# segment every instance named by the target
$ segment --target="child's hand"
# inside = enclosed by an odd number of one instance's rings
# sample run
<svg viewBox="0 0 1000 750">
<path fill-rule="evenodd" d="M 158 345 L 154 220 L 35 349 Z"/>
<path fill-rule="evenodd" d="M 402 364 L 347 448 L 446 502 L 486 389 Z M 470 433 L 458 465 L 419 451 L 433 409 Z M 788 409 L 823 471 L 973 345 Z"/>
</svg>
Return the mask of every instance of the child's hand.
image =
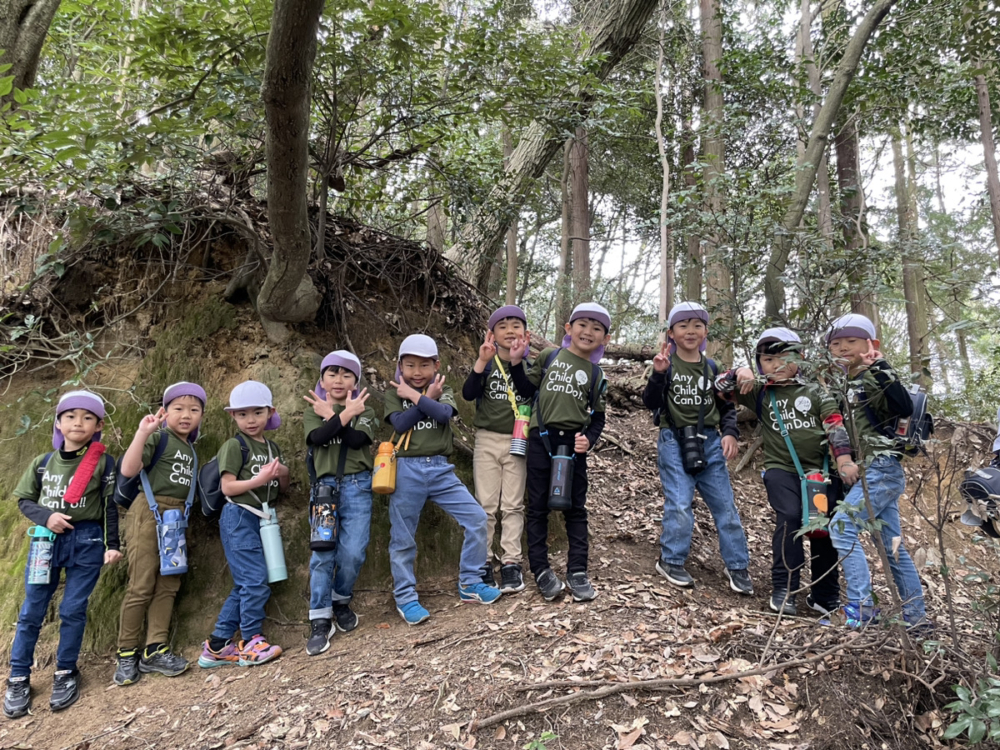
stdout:
<svg viewBox="0 0 1000 750">
<path fill-rule="evenodd" d="M 484 367 L 487 366 L 497 352 L 494 335 L 492 331 L 488 331 L 483 343 L 479 348 L 479 355 L 478 360 Z"/>
<path fill-rule="evenodd" d="M 63 533 L 74 528 L 70 522 L 71 516 L 57 512 L 53 512 L 47 520 L 45 526 L 51 531 L 57 534 Z"/>
<path fill-rule="evenodd" d="M 117 550 L 107 550 L 104 555 L 104 559 L 103 561 L 105 565 L 111 565 L 116 563 L 122 559 L 122 553 Z"/>
<path fill-rule="evenodd" d="M 577 433 L 575 436 L 574 449 L 576 453 L 586 453 L 590 447 L 590 442 L 586 436 L 581 433 Z"/>
<path fill-rule="evenodd" d="M 856 463 L 852 460 L 850 456 L 845 455 L 838 458 L 837 463 L 837 470 L 843 482 L 849 487 L 855 485 L 859 478 L 859 469 Z"/>
<path fill-rule="evenodd" d="M 669 345 L 667 341 L 664 341 L 661 345 L 660 352 L 653 357 L 653 367 L 655 372 L 660 373 L 665 373 L 670 365 L 670 356 L 668 352 Z"/>
<path fill-rule="evenodd" d="M 154 415 L 147 415 L 142 418 L 137 429 L 137 433 L 141 434 L 144 439 L 155 433 L 160 429 L 166 418 L 166 411 L 162 406 Z"/>
<path fill-rule="evenodd" d="M 303 397 L 313 408 L 315 414 L 325 421 L 331 418 L 334 414 L 332 398 L 331 394 L 327 393 L 325 399 L 321 398 L 314 391 L 310 390 L 309 395 Z"/>
<path fill-rule="evenodd" d="M 406 383 L 401 379 L 400 384 L 390 380 L 390 385 L 396 388 L 397 393 L 401 400 L 409 401 L 414 404 L 416 404 L 420 397 L 420 393 Z"/>
<path fill-rule="evenodd" d="M 737 439 L 730 435 L 727 435 L 722 437 L 721 441 L 724 458 L 728 461 L 735 459 L 737 457 L 739 449 Z"/>
<path fill-rule="evenodd" d="M 427 388 L 426 395 L 429 398 L 436 401 L 439 399 L 443 392 L 445 377 L 441 374 L 437 374 Z"/>
<path fill-rule="evenodd" d="M 880 351 L 876 349 L 873 343 L 869 339 L 869 349 L 858 357 L 860 362 L 864 367 L 869 367 L 876 361 L 882 358 Z"/>
<path fill-rule="evenodd" d="M 735 370 L 735 375 L 740 394 L 746 395 L 752 391 L 755 383 L 755 378 L 753 372 L 748 368 L 742 367 Z"/>
<path fill-rule="evenodd" d="M 357 397 L 353 398 L 351 393 L 349 392 L 346 399 L 345 407 L 341 413 L 341 418 L 342 424 L 346 425 L 355 417 L 363 413 L 365 409 L 365 404 L 369 396 L 366 387 L 359 392 Z"/>
<path fill-rule="evenodd" d="M 258 481 L 257 487 L 262 487 L 279 478 L 282 466 L 277 458 L 262 466 L 256 478 Z"/>
<path fill-rule="evenodd" d="M 529 349 L 530 343 L 530 333 L 526 333 L 524 337 L 519 337 L 512 345 L 510 349 L 511 365 L 516 366 L 522 362 Z"/>
<path fill-rule="evenodd" d="M 289 476 L 290 472 L 289 467 L 280 462 L 280 459 L 276 459 L 277 465 L 277 470 L 276 474 L 279 479 L 283 479 Z"/>
</svg>

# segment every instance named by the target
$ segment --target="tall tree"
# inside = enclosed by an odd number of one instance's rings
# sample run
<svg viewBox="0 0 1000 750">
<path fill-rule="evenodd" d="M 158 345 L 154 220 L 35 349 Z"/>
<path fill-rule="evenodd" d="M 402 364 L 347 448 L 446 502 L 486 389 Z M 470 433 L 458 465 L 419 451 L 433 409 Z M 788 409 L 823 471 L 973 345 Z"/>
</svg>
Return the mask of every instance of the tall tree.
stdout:
<svg viewBox="0 0 1000 750">
<path fill-rule="evenodd" d="M 927 344 L 926 339 L 926 332 L 921 325 L 923 288 L 919 281 L 920 263 L 916 253 L 916 218 L 913 213 L 902 141 L 901 133 L 896 129 L 892 134 L 892 145 L 899 248 L 902 264 L 903 287 L 909 355 L 910 372 L 921 373 L 924 361 L 924 348 Z"/>
<path fill-rule="evenodd" d="M 40 56 L 47 34 L 61 0 L 0 0 L 0 65 L 11 65 L 4 75 L 0 75 L 0 105 L 9 102 L 14 103 L 13 90 L 31 88 L 34 84 Z M 9 77 L 9 87 L 3 80 Z"/>
<path fill-rule="evenodd" d="M 665 10 L 659 24 L 659 38 L 654 90 L 657 111 L 654 128 L 662 171 L 659 232 L 660 248 L 660 275 L 658 319 L 661 328 L 665 325 L 674 297 L 674 259 L 671 251 L 669 232 L 667 224 L 667 214 L 670 184 L 670 162 L 667 155 L 663 130 L 664 105 L 663 98 L 663 72 L 666 13 Z M 666 335 L 661 331 L 661 339 Z"/>
<path fill-rule="evenodd" d="M 590 298 L 591 291 L 590 220 L 589 158 L 589 148 L 587 131 L 582 125 L 576 128 L 571 149 L 571 195 L 572 257 L 573 299 L 575 304 Z"/>
<path fill-rule="evenodd" d="M 510 305 L 515 304 L 517 292 L 518 256 L 518 220 L 516 216 L 511 222 L 507 232 L 505 249 L 506 267 L 505 304 Z M 508 127 L 504 126 L 502 130 L 502 137 L 504 156 L 504 168 L 506 169 L 514 148 L 512 136 Z"/>
<path fill-rule="evenodd" d="M 980 136 L 984 154 L 984 159 L 987 175 L 987 182 L 994 236 L 998 253 L 1000 255 L 1000 177 L 997 164 L 992 122 L 989 91 L 986 76 L 982 73 L 978 73 L 975 77 L 975 88 L 978 102 L 980 126 Z"/>
<path fill-rule="evenodd" d="M 572 306 L 572 284 L 571 280 L 572 266 L 572 213 L 571 184 L 572 164 L 571 159 L 572 139 L 567 139 L 564 146 L 562 173 L 560 184 L 561 208 L 561 221 L 560 250 L 556 281 L 555 310 L 555 330 L 557 335 L 561 325 L 569 320 Z"/>
</svg>

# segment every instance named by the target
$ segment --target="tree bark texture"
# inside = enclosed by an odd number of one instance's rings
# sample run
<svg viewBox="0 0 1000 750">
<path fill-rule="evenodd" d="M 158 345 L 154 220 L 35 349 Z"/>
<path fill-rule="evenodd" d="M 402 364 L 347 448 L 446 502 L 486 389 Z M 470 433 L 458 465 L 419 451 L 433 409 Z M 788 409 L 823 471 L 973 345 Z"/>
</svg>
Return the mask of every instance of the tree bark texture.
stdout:
<svg viewBox="0 0 1000 750">
<path fill-rule="evenodd" d="M 1 76 L 13 76 L 13 87 L 24 90 L 33 86 L 41 53 L 48 31 L 61 0 L 0 0 L 0 64 L 9 64 L 13 66 Z M 9 101 L 14 107 L 13 90 L 10 95 L 0 98 L 0 105 Z"/>
<path fill-rule="evenodd" d="M 315 55 L 318 24 L 325 0 L 275 0 L 261 93 L 265 108 L 268 218 L 274 246 L 271 262 L 258 298 L 258 311 L 270 336 L 280 338 L 284 327 L 274 324 L 306 321 L 313 318 L 322 299 L 306 273 L 311 253 L 311 240 L 308 213 L 308 147 L 310 116 L 310 78 Z"/>
<path fill-rule="evenodd" d="M 855 119 L 851 116 L 847 118 L 835 136 L 835 149 L 837 157 L 837 172 L 840 196 L 841 223 L 846 257 L 849 263 L 848 276 L 852 312 L 864 314 L 874 322 L 878 331 L 878 320 L 874 296 L 862 257 L 864 249 L 868 246 L 866 221 L 863 206 L 863 188 L 860 177 L 858 138 Z"/>
<path fill-rule="evenodd" d="M 582 121 L 595 97 L 594 90 L 580 86 L 567 93 L 567 98 L 576 101 L 574 123 L 566 123 L 567 116 L 544 116 L 533 121 L 521 137 L 504 174 L 472 217 L 459 232 L 459 239 L 448 254 L 470 281 L 481 287 L 485 287 L 492 264 L 509 225 L 517 214 L 535 180 L 540 176 L 565 140 L 564 133 Z M 593 74 L 596 80 L 603 81 L 639 39 L 647 21 L 658 5 L 657 0 L 613 0 L 582 23 L 589 42 L 581 57 L 589 61 L 600 60 Z"/>
<path fill-rule="evenodd" d="M 1000 178 L 998 170 L 991 118 L 990 99 L 987 81 L 984 75 L 980 74 L 975 77 L 975 86 L 978 102 L 981 133 L 981 140 L 984 152 L 984 158 L 987 174 L 987 183 L 995 241 L 1000 257 Z"/>
<path fill-rule="evenodd" d="M 561 325 L 568 321 L 571 310 L 571 281 L 572 259 L 571 251 L 572 209 L 570 192 L 572 139 L 567 139 L 564 147 L 562 177 L 560 182 L 561 192 L 561 235 L 560 252 L 556 283 L 555 310 L 555 329 L 557 334 Z"/>
<path fill-rule="evenodd" d="M 800 60 L 806 69 L 811 92 L 817 99 L 812 108 L 813 121 L 818 116 L 822 94 L 820 70 L 815 61 L 815 53 L 811 36 L 811 28 L 813 16 L 811 9 L 811 0 L 801 0 L 800 11 L 799 41 L 798 48 Z M 833 231 L 828 156 L 829 149 L 824 147 L 818 167 L 816 180 L 817 198 L 817 225 L 825 247 L 832 250 Z M 800 141 L 800 158 L 804 155 L 806 143 Z"/>
<path fill-rule="evenodd" d="M 506 271 L 505 304 L 509 305 L 516 304 L 518 263 L 518 220 L 516 216 L 512 221 L 507 231 L 505 252 L 506 256 Z M 512 136 L 508 128 L 504 127 L 502 131 L 502 136 L 504 155 L 504 165 L 506 169 L 514 148 Z"/>
<path fill-rule="evenodd" d="M 665 145 L 662 126 L 664 110 L 663 103 L 663 71 L 665 34 L 664 27 L 666 19 L 664 11 L 664 19 L 661 21 L 654 93 L 656 101 L 657 112 L 655 120 L 655 133 L 662 170 L 662 177 L 660 211 L 660 279 L 658 317 L 661 328 L 665 325 L 674 297 L 674 266 L 673 257 L 670 251 L 667 221 L 667 213 L 670 183 L 670 164 Z M 665 333 L 661 332 L 660 339 L 664 341 Z"/>
<path fill-rule="evenodd" d="M 574 304 L 589 300 L 591 293 L 590 219 L 589 192 L 589 152 L 587 131 L 583 126 L 577 127 L 571 150 L 572 253 L 573 259 L 573 300 Z"/>
<path fill-rule="evenodd" d="M 921 373 L 923 357 L 922 346 L 923 342 L 919 328 L 919 302 L 920 286 L 917 279 L 919 271 L 917 259 L 913 255 L 915 238 L 914 225 L 915 217 L 911 215 L 911 208 L 901 136 L 897 129 L 892 135 L 892 146 L 896 200 L 899 250 L 902 262 L 903 289 L 906 317 L 910 372 Z"/>
<path fill-rule="evenodd" d="M 703 274 L 703 261 L 701 241 L 696 233 L 688 229 L 685 236 L 687 251 L 687 267 L 685 277 L 685 299 L 692 301 L 702 300 Z M 685 188 L 692 193 L 698 188 L 698 180 L 695 167 L 694 135 L 689 112 L 685 112 L 685 116 L 682 122 L 682 161 L 685 184 Z"/>
<path fill-rule="evenodd" d="M 876 0 L 862 20 L 845 48 L 822 106 L 813 123 L 806 149 L 796 166 L 795 188 L 769 259 L 765 274 L 765 316 L 772 321 L 784 321 L 785 295 L 782 279 L 789 258 L 792 236 L 799 224 L 812 190 L 821 156 L 825 150 L 832 125 L 836 119 L 848 87 L 856 72 L 863 52 L 870 37 L 898 0 Z"/>
</svg>

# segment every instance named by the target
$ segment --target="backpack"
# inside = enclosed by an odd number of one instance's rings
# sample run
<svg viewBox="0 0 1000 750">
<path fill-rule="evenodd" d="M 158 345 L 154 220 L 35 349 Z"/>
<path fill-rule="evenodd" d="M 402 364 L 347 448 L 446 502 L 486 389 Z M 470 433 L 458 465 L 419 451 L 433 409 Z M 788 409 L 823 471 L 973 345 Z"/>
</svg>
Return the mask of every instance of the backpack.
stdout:
<svg viewBox="0 0 1000 750">
<path fill-rule="evenodd" d="M 105 464 L 100 481 L 100 495 L 103 501 L 107 486 L 111 480 L 111 476 L 115 468 L 115 459 L 105 452 Z M 36 470 L 40 484 L 41 483 L 47 465 L 54 453 L 53 451 L 45 454 Z"/>
<path fill-rule="evenodd" d="M 121 473 L 121 459 L 119 459 L 115 482 L 114 502 L 124 510 L 128 510 L 138 495 L 141 481 L 141 472 L 130 478 L 123 477 Z M 142 470 L 148 474 L 161 458 L 166 450 L 168 441 L 162 431 L 158 431 L 158 440 L 149 464 L 143 466 Z"/>
<path fill-rule="evenodd" d="M 665 376 L 665 383 L 663 391 L 663 400 L 664 406 L 657 409 L 653 412 L 653 424 L 658 427 L 662 424 L 669 424 L 670 420 L 668 403 L 670 386 L 672 381 L 672 363 L 668 366 Z M 718 364 L 712 359 L 706 357 L 712 376 L 713 384 L 718 375 Z M 760 413 L 760 403 L 758 403 L 758 417 Z"/>
<path fill-rule="evenodd" d="M 959 492 L 969 506 L 959 520 L 965 525 L 979 527 L 989 536 L 996 538 L 1000 536 L 1000 509 L 997 504 L 1000 499 L 1000 469 L 994 465 L 980 468 L 968 470 L 959 487 Z"/>
<path fill-rule="evenodd" d="M 221 474 L 216 455 L 200 469 L 198 476 L 197 489 L 203 515 L 208 518 L 214 518 L 219 514 L 226 501 L 221 485 Z M 241 468 L 246 464 L 249 454 L 249 447 L 241 434 L 237 433 L 235 437 L 240 444 L 241 452 Z"/>
<path fill-rule="evenodd" d="M 914 385 L 907 391 L 913 406 L 913 411 L 910 417 L 895 416 L 886 422 L 880 423 L 862 389 L 859 395 L 859 402 L 863 409 L 869 422 L 875 430 L 891 440 L 894 450 L 908 457 L 916 456 L 924 449 L 924 445 L 933 433 L 933 417 L 928 410 L 928 398 L 918 385 Z"/>
</svg>

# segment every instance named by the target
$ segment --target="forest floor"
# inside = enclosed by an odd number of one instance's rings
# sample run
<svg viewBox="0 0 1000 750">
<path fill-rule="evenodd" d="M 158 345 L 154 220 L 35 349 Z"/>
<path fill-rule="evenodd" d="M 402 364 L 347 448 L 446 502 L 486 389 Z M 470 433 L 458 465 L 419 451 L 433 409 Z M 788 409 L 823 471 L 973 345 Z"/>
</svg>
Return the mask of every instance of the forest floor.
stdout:
<svg viewBox="0 0 1000 750">
<path fill-rule="evenodd" d="M 535 750 L 590 748 L 772 748 L 776 750 L 940 746 L 938 738 L 947 724 L 948 680 L 934 686 L 923 662 L 904 650 L 897 630 L 883 625 L 858 634 L 808 616 L 778 620 L 768 610 L 772 517 L 759 478 L 760 454 L 733 481 L 748 537 L 756 594 L 749 599 L 730 592 L 718 553 L 716 533 L 703 503 L 697 501 L 695 534 L 688 567 L 698 583 L 692 591 L 673 588 L 654 571 L 660 527 L 661 491 L 655 467 L 655 432 L 646 413 L 613 408 L 607 430 L 620 446 L 603 441 L 590 467 L 591 576 L 600 596 L 589 604 L 545 603 L 532 585 L 489 606 L 458 603 L 454 578 L 421 582 L 421 599 L 433 617 L 420 627 L 407 627 L 395 613 L 390 590 L 361 592 L 354 601 L 362 623 L 352 634 L 337 634 L 328 653 L 307 657 L 304 625 L 268 623 L 270 638 L 286 648 L 280 659 L 257 668 L 193 669 L 174 680 L 149 674 L 133 687 L 111 685 L 112 658 L 89 655 L 82 661 L 83 689 L 80 702 L 60 715 L 48 711 L 51 669 L 37 670 L 33 715 L 0 725 L 0 748 L 207 748 L 529 748 Z M 977 569 L 998 570 L 995 545 L 972 542 L 972 531 L 951 521 L 944 528 L 961 630 L 974 628 L 972 603 L 986 590 L 983 580 L 962 580 Z M 943 640 L 948 629 L 936 536 L 911 502 L 902 502 L 905 544 L 921 563 L 929 607 Z M 488 717 L 514 709 L 524 713 L 499 721 Z M 540 714 L 532 706 L 566 696 Z M 557 571 L 565 564 L 565 552 L 553 555 Z M 909 472 L 931 471 L 915 461 Z M 198 654 L 193 647 L 184 654 L 194 662 Z M 643 686 L 643 680 L 675 680 Z M 885 581 L 876 562 L 876 579 Z"/>
</svg>

